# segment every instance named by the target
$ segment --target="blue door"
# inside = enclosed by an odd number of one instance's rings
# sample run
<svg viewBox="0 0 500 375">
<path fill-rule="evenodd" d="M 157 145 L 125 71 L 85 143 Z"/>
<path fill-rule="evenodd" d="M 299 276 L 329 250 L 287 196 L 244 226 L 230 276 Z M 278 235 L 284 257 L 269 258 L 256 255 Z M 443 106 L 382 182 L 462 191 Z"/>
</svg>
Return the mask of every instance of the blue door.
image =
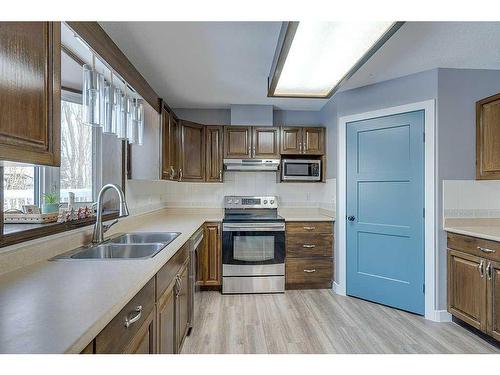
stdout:
<svg viewBox="0 0 500 375">
<path fill-rule="evenodd" d="M 424 315 L 424 110 L 347 123 L 347 294 L 353 296 Z"/>
</svg>

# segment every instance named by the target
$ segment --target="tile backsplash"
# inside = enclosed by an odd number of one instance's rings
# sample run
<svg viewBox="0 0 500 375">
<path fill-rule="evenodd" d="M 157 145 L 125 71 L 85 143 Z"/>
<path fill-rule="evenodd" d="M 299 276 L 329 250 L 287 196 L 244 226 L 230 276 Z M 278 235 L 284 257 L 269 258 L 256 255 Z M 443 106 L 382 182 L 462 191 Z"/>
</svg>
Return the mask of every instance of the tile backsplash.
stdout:
<svg viewBox="0 0 500 375">
<path fill-rule="evenodd" d="M 322 208 L 335 211 L 336 179 L 329 179 L 324 183 L 277 183 L 275 173 L 263 172 L 226 172 L 224 176 L 224 183 L 192 183 L 184 182 L 128 180 L 126 188 L 127 199 L 130 209 L 134 212 L 145 211 L 159 207 L 188 207 L 211 208 L 221 208 L 224 195 L 274 195 L 278 196 L 280 207 L 295 207 Z"/>
<path fill-rule="evenodd" d="M 500 218 L 500 181 L 454 180 L 443 180 L 443 211 L 444 218 Z"/>
</svg>

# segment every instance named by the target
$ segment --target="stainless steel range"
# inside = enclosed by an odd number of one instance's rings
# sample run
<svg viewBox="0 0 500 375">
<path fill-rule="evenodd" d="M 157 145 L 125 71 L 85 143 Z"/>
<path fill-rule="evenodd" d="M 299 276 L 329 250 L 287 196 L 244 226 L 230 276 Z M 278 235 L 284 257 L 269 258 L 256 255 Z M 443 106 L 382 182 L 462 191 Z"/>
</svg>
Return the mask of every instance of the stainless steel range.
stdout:
<svg viewBox="0 0 500 375">
<path fill-rule="evenodd" d="M 224 216 L 222 228 L 223 239 L 222 252 L 222 290 L 222 294 L 247 293 L 284 293 L 285 279 L 285 220 L 277 214 L 277 198 L 273 196 L 225 196 L 224 201 Z"/>
</svg>

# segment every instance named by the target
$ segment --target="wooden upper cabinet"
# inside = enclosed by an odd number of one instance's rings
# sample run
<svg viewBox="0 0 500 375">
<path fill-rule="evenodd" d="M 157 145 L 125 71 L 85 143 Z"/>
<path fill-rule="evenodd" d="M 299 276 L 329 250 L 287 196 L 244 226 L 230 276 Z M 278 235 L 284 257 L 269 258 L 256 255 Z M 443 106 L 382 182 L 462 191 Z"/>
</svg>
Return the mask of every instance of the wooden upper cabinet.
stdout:
<svg viewBox="0 0 500 375">
<path fill-rule="evenodd" d="M 500 262 L 489 261 L 487 268 L 488 285 L 487 298 L 487 304 L 488 318 L 487 331 L 491 336 L 500 341 Z"/>
<path fill-rule="evenodd" d="M 302 128 L 298 127 L 281 127 L 281 154 L 300 154 L 301 152 L 302 132 Z"/>
<path fill-rule="evenodd" d="M 478 101 L 476 104 L 476 179 L 500 179 L 500 94 Z"/>
<path fill-rule="evenodd" d="M 484 259 L 468 254 L 453 250 L 448 250 L 448 311 L 475 328 L 486 331 L 486 284 L 487 278 L 485 274 L 487 265 Z"/>
<path fill-rule="evenodd" d="M 2 85 L 0 92 L 0 159 L 22 162 L 56 166 L 60 166 L 60 115 L 61 73 L 60 69 L 61 55 L 61 22 L 0 22 L 0 74 Z"/>
<path fill-rule="evenodd" d="M 205 140 L 206 148 L 206 182 L 223 182 L 223 126 L 206 126 L 205 134 L 206 142 Z"/>
<path fill-rule="evenodd" d="M 325 152 L 325 129 L 320 127 L 309 127 L 307 128 L 303 128 L 302 133 L 302 153 L 310 155 L 323 155 Z"/>
<path fill-rule="evenodd" d="M 162 179 L 173 180 L 177 180 L 179 176 L 179 164 L 178 160 L 179 154 L 179 124 L 172 114 L 163 109 L 162 114 Z"/>
<path fill-rule="evenodd" d="M 281 127 L 281 146 L 280 148 L 281 154 L 296 155 L 325 155 L 325 128 L 321 127 Z"/>
<path fill-rule="evenodd" d="M 279 158 L 280 154 L 280 141 L 279 143 L 280 135 L 279 128 L 275 127 L 252 127 L 252 156 L 255 158 Z"/>
<path fill-rule="evenodd" d="M 224 158 L 252 158 L 252 128 L 249 126 L 224 126 Z"/>
<path fill-rule="evenodd" d="M 179 164 L 179 181 L 205 181 L 205 128 L 203 125 L 187 121 L 181 120 L 180 125 L 180 141 Z"/>
</svg>

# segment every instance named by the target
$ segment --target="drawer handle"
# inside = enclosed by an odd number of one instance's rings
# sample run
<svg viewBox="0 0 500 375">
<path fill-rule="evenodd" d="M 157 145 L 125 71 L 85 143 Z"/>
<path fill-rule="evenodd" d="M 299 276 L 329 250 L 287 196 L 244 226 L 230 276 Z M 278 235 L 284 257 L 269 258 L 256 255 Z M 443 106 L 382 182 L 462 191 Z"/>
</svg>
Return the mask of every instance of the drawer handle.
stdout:
<svg viewBox="0 0 500 375">
<path fill-rule="evenodd" d="M 488 264 L 486 268 L 486 273 L 489 281 L 490 280 L 492 279 L 492 271 L 491 262 L 488 262 Z"/>
<path fill-rule="evenodd" d="M 125 319 L 124 326 L 127 328 L 131 325 L 138 321 L 141 318 L 143 306 L 139 305 L 135 307 L 134 311 L 133 311 L 130 313 L 128 315 Z"/>
<path fill-rule="evenodd" d="M 495 253 L 496 251 L 497 250 L 485 248 L 480 246 L 476 247 L 481 251 L 485 253 Z"/>
<path fill-rule="evenodd" d="M 314 227 L 308 226 L 304 226 L 303 229 L 306 230 L 310 230 L 308 231 L 313 230 L 316 228 Z"/>
<path fill-rule="evenodd" d="M 311 244 L 304 244 L 303 247 L 306 248 L 315 248 L 315 245 Z"/>
<path fill-rule="evenodd" d="M 482 278 L 484 277 L 484 260 L 481 260 L 479 265 L 478 266 L 479 271 L 481 279 Z"/>
<path fill-rule="evenodd" d="M 316 272 L 316 269 L 304 269 L 303 271 L 307 273 L 312 273 Z"/>
</svg>

